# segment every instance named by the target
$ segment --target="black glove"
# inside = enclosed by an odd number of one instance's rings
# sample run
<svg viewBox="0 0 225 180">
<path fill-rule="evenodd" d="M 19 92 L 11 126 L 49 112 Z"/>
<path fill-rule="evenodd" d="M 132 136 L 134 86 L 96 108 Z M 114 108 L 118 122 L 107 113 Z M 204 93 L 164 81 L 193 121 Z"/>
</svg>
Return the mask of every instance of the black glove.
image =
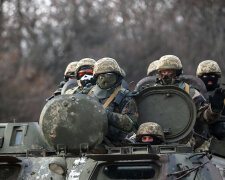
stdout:
<svg viewBox="0 0 225 180">
<path fill-rule="evenodd" d="M 224 97 L 223 93 L 222 88 L 218 88 L 214 91 L 213 95 L 209 96 L 209 101 L 211 105 L 212 111 L 216 113 L 220 113 L 222 111 L 224 104 Z"/>
</svg>

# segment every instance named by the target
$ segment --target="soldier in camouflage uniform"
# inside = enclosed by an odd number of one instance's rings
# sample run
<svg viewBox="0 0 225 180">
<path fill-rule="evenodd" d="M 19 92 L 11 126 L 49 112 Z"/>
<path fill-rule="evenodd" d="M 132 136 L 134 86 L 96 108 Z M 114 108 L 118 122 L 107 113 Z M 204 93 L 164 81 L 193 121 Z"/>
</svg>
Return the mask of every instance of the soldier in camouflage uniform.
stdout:
<svg viewBox="0 0 225 180">
<path fill-rule="evenodd" d="M 78 61 L 74 61 L 74 62 L 69 63 L 64 73 L 64 77 L 65 81 L 66 82 L 75 78 L 75 75 L 76 67 L 78 63 Z"/>
<path fill-rule="evenodd" d="M 136 140 L 137 142 L 146 143 L 152 143 L 150 144 L 155 145 L 162 144 L 165 140 L 164 134 L 162 129 L 160 125 L 156 123 L 152 122 L 148 122 L 140 125 L 136 134 Z"/>
<path fill-rule="evenodd" d="M 132 93 L 128 90 L 122 87 L 121 83 L 124 77 L 124 73 L 122 73 L 121 69 L 118 64 L 114 59 L 106 57 L 101 59 L 97 61 L 94 67 L 94 77 L 96 80 L 96 85 L 90 88 L 83 91 L 83 93 L 86 93 L 91 96 L 96 98 L 103 106 L 106 111 L 108 119 L 108 133 L 104 140 L 106 144 L 110 145 L 109 142 L 116 146 L 120 146 L 126 135 L 137 128 L 137 120 L 138 116 L 136 103 L 132 97 L 131 98 Z"/>
<path fill-rule="evenodd" d="M 221 109 L 222 111 L 221 107 L 218 107 L 215 103 L 207 104 L 205 100 L 201 94 L 198 91 L 182 81 L 181 81 L 179 77 L 182 73 L 182 66 L 181 62 L 179 58 L 173 55 L 166 55 L 161 57 L 157 64 L 158 76 L 156 86 L 169 85 L 173 85 L 182 89 L 186 91 L 192 98 L 195 103 L 197 110 L 197 120 L 194 128 L 195 132 L 195 148 L 199 147 L 204 141 L 205 140 L 198 135 L 200 135 L 206 137 L 208 134 L 208 125 L 217 121 L 220 115 Z M 211 98 L 216 99 L 222 94 L 216 94 Z"/>
<path fill-rule="evenodd" d="M 135 87 L 135 91 L 139 91 L 147 87 L 150 87 L 154 85 L 156 81 L 156 77 L 157 71 L 156 69 L 158 60 L 157 60 L 153 61 L 153 62 L 149 64 L 149 66 L 147 70 L 147 77 L 142 78 L 136 85 Z"/>
<path fill-rule="evenodd" d="M 155 76 L 157 73 L 157 69 L 156 71 L 157 67 L 157 64 L 158 60 L 157 60 L 153 61 L 153 62 L 149 64 L 149 66 L 147 70 L 147 76 Z"/>
<path fill-rule="evenodd" d="M 78 86 L 72 88 L 66 91 L 65 94 L 71 94 L 80 93 L 83 89 L 88 83 L 95 84 L 95 82 L 93 78 L 93 71 L 94 65 L 96 61 L 94 59 L 88 58 L 83 58 L 85 59 L 81 59 L 77 64 L 75 71 L 75 77 L 77 80 Z"/>
<path fill-rule="evenodd" d="M 72 62 L 68 64 L 64 73 L 64 81 L 61 81 L 59 85 L 58 84 L 58 89 L 53 93 L 54 94 L 45 100 L 47 101 L 53 98 L 58 95 L 62 95 L 61 94 L 63 87 L 65 84 L 67 82 L 75 79 L 75 72 L 78 61 L 73 61 L 75 62 Z"/>
<path fill-rule="evenodd" d="M 202 61 L 198 66 L 196 74 L 204 83 L 207 89 L 207 93 L 208 95 L 207 100 L 208 102 L 212 102 L 213 101 L 212 97 L 217 91 L 221 91 L 222 89 L 220 88 L 219 79 L 221 78 L 222 74 L 221 70 L 219 66 L 216 61 L 210 60 L 204 60 L 206 61 Z M 209 126 L 210 128 L 211 135 L 215 136 L 217 139 L 221 140 L 225 140 L 225 109 L 224 107 L 218 122 L 214 123 Z M 219 106 L 223 106 L 220 100 L 213 102 Z M 224 97 L 220 97 L 222 98 L 223 101 L 224 99 Z"/>
</svg>

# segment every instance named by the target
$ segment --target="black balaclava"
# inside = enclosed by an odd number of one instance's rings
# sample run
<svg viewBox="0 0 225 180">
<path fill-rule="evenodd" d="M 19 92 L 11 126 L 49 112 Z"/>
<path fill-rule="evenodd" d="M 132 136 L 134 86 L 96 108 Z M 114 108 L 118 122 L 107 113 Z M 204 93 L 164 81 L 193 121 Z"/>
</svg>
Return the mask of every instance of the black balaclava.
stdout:
<svg viewBox="0 0 225 180">
<path fill-rule="evenodd" d="M 158 136 L 152 135 L 142 135 L 136 140 L 139 142 L 143 144 L 149 144 L 154 145 L 158 145 L 163 143 L 164 142 L 157 137 Z M 142 142 L 142 137 L 144 136 L 151 136 L 153 138 L 153 142 Z"/>
<path fill-rule="evenodd" d="M 172 85 L 176 83 L 178 78 L 177 73 L 175 73 L 168 75 L 164 75 L 160 73 L 160 70 L 158 73 L 159 79 L 161 83 L 161 84 L 166 85 Z"/>
<path fill-rule="evenodd" d="M 207 91 L 212 91 L 219 87 L 218 80 L 219 80 L 219 76 L 217 74 L 213 73 L 206 73 L 208 74 L 203 74 L 200 78 L 204 83 L 207 89 Z"/>
</svg>

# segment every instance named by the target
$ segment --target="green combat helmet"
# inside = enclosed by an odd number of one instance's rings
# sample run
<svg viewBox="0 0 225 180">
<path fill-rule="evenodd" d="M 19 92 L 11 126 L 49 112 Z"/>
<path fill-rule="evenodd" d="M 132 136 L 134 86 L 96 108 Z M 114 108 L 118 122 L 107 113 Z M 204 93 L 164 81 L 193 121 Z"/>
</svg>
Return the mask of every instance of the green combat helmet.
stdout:
<svg viewBox="0 0 225 180">
<path fill-rule="evenodd" d="M 75 73 L 75 77 L 77 80 L 78 76 L 78 72 L 82 66 L 89 66 L 93 68 L 94 68 L 94 64 L 97 62 L 93 59 L 89 58 L 83 58 L 85 59 L 81 59 L 77 64 Z"/>
<path fill-rule="evenodd" d="M 106 57 L 104 58 L 103 58 L 97 61 L 94 67 L 94 77 L 96 77 L 100 74 L 104 73 L 113 72 L 118 74 L 122 76 L 123 77 L 125 76 L 125 72 L 124 74 L 123 72 L 118 64 L 115 59 L 107 57 Z"/>
<path fill-rule="evenodd" d="M 204 60 L 206 61 L 202 61 L 198 66 L 196 74 L 199 78 L 200 77 L 204 74 L 210 73 L 214 73 L 218 75 L 219 77 L 220 78 L 222 74 L 221 71 L 221 70 L 218 64 L 216 64 L 218 63 L 212 60 Z"/>
<path fill-rule="evenodd" d="M 149 64 L 149 66 L 147 70 L 147 76 L 151 76 L 155 75 L 157 70 L 156 71 L 157 67 L 157 64 L 158 60 L 157 60 L 153 61 L 153 62 Z"/>
<path fill-rule="evenodd" d="M 78 63 L 78 61 L 74 61 L 74 62 L 69 63 L 64 73 L 64 76 L 70 75 L 71 73 L 75 73 L 76 67 Z"/>
<path fill-rule="evenodd" d="M 173 69 L 177 70 L 177 76 L 181 74 L 182 74 L 182 64 L 180 60 L 177 56 L 171 55 L 164 55 L 166 56 L 162 56 L 159 60 L 157 64 L 157 70 L 168 69 Z"/>
<path fill-rule="evenodd" d="M 152 135 L 156 137 L 163 142 L 165 141 L 165 139 L 163 131 L 160 125 L 156 123 L 152 122 L 149 122 L 141 124 L 137 132 L 136 136 L 136 140 L 139 141 L 141 140 L 142 136 L 148 135 Z"/>
</svg>

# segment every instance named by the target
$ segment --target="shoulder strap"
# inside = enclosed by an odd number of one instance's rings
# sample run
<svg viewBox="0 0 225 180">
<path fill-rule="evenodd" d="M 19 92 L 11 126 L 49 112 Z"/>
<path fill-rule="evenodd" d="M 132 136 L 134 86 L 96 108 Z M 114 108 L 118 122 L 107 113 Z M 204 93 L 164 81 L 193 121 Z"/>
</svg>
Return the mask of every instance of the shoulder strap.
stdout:
<svg viewBox="0 0 225 180">
<path fill-rule="evenodd" d="M 96 86 L 92 87 L 92 88 L 88 93 L 87 95 L 89 95 L 94 91 L 95 87 Z"/>
<path fill-rule="evenodd" d="M 122 86 L 120 86 L 115 89 L 115 90 L 107 100 L 103 106 L 103 107 L 105 110 L 108 106 L 116 96 L 118 93 L 122 88 Z"/>
<path fill-rule="evenodd" d="M 66 94 L 74 94 L 74 92 L 80 87 L 78 86 L 72 89 L 68 89 L 65 93 Z"/>
<path fill-rule="evenodd" d="M 185 85 L 185 90 L 189 95 L 190 91 L 190 88 L 188 84 L 186 82 Z"/>
</svg>

